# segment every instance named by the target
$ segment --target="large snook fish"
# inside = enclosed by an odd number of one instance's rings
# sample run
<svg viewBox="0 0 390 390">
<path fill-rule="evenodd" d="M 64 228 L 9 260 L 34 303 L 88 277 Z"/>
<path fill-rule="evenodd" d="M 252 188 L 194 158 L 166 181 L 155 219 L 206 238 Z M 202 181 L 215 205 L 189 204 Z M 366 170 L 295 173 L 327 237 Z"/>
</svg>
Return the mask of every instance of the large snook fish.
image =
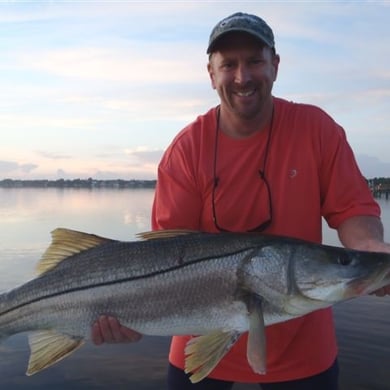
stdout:
<svg viewBox="0 0 390 390">
<path fill-rule="evenodd" d="M 25 331 L 33 331 L 29 336 L 31 353 L 27 374 L 32 375 L 69 355 L 89 337 L 92 325 L 101 314 L 115 315 L 123 324 L 143 334 L 154 335 L 197 334 L 186 346 L 186 371 L 192 373 L 191 379 L 194 383 L 207 376 L 243 332 L 249 331 L 247 354 L 248 361 L 255 372 L 265 373 L 265 326 L 291 319 L 347 299 L 368 293 L 390 283 L 390 254 L 362 252 L 315 244 L 290 238 L 244 233 L 187 233 L 164 231 L 144 234 L 145 241 L 122 242 L 65 229 L 56 229 L 52 234 L 52 243 L 43 256 L 38 268 L 40 276 L 0 296 L 0 339 Z"/>
</svg>

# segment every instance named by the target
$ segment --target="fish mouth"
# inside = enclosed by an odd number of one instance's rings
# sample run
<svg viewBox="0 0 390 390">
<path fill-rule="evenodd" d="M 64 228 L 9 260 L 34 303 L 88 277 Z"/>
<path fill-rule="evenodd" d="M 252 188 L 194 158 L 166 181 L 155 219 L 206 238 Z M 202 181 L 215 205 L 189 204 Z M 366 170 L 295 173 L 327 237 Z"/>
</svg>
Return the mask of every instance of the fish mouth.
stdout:
<svg viewBox="0 0 390 390">
<path fill-rule="evenodd" d="M 385 270 L 387 271 L 381 270 L 374 275 L 368 278 L 356 279 L 351 281 L 347 284 L 347 288 L 345 292 L 345 297 L 348 298 L 353 298 L 351 297 L 366 295 L 371 293 L 390 283 L 390 269 Z"/>
</svg>

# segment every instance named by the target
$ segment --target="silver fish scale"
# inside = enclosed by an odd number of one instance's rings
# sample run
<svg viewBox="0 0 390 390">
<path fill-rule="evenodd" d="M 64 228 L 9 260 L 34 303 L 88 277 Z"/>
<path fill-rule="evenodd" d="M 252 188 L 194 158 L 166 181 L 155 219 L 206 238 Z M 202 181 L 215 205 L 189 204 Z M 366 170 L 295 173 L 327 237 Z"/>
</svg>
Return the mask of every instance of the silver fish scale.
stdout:
<svg viewBox="0 0 390 390">
<path fill-rule="evenodd" d="M 249 238 L 255 238 L 250 235 L 247 240 L 229 240 L 223 239 L 217 234 L 213 235 L 195 234 L 177 238 L 132 242 L 111 241 L 70 257 L 60 263 L 52 270 L 43 274 L 39 277 L 8 293 L 8 300 L 16 305 L 36 299 L 40 299 L 46 295 L 67 292 L 73 288 L 77 289 L 88 288 L 93 284 L 97 286 L 103 284 L 116 283 L 121 280 L 128 281 L 152 276 L 157 273 L 167 272 L 194 263 L 215 261 L 217 252 L 221 258 L 242 251 L 247 250 L 250 245 L 256 245 Z M 257 236 L 257 245 L 259 245 Z"/>
<path fill-rule="evenodd" d="M 88 337 L 92 323 L 102 314 L 111 314 L 119 318 L 122 323 L 144 334 L 157 335 L 186 334 L 201 334 L 214 329 L 220 329 L 244 331 L 248 329 L 247 318 L 247 309 L 244 303 L 235 296 L 237 285 L 237 269 L 247 252 L 209 260 L 206 267 L 198 267 L 196 263 L 188 263 L 167 272 L 149 272 L 148 276 L 128 280 L 106 283 L 95 286 L 96 282 L 89 273 L 78 274 L 78 282 L 83 288 L 75 288 L 75 282 L 69 283 L 65 280 L 54 278 L 55 272 L 50 272 L 37 279 L 39 287 L 32 281 L 29 289 L 35 291 L 34 297 L 25 294 L 26 289 L 14 290 L 9 295 L 20 306 L 0 316 L 2 332 L 7 333 L 7 325 L 12 333 L 38 329 L 54 329 L 67 334 L 80 337 Z M 41 292 L 41 300 L 38 295 L 40 285 L 46 285 L 45 291 Z M 57 287 L 57 293 L 52 293 Z"/>
<path fill-rule="evenodd" d="M 68 258 L 51 271 L 19 288 L 10 291 L 5 297 L 11 306 L 5 305 L 3 297 L 0 309 L 9 313 L 1 315 L 1 328 L 3 333 L 7 333 L 7 323 L 12 333 L 36 329 L 54 328 L 62 332 L 76 336 L 85 337 L 89 335 L 91 324 L 102 314 L 116 315 L 123 323 L 142 333 L 158 335 L 205 333 L 211 329 L 232 328 L 242 331 L 247 330 L 247 310 L 245 304 L 235 296 L 237 288 L 237 269 L 249 251 L 239 246 L 233 250 L 221 240 L 220 256 L 216 258 L 210 257 L 216 250 L 214 240 L 213 247 L 207 243 L 200 248 L 196 244 L 196 240 L 180 240 L 181 245 L 173 245 L 166 240 L 156 240 L 155 242 L 135 243 L 110 242 Z M 205 267 L 199 266 L 199 262 L 204 262 Z M 70 320 L 64 322 L 64 316 Z"/>
</svg>

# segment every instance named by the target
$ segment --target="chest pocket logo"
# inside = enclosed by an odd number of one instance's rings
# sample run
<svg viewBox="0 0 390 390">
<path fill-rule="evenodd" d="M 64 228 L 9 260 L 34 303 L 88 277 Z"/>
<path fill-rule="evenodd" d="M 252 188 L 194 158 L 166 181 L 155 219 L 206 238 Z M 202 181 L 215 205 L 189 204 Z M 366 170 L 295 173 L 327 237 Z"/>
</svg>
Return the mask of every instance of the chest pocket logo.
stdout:
<svg viewBox="0 0 390 390">
<path fill-rule="evenodd" d="M 290 179 L 292 179 L 296 177 L 298 173 L 299 172 L 295 169 L 290 169 L 288 175 Z"/>
</svg>

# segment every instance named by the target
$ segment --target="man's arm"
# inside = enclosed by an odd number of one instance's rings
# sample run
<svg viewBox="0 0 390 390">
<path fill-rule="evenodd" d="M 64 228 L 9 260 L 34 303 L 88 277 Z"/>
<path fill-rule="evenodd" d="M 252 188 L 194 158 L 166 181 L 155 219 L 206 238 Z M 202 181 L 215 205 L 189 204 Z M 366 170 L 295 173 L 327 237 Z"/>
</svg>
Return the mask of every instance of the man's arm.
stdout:
<svg viewBox="0 0 390 390">
<path fill-rule="evenodd" d="M 357 216 L 346 219 L 338 228 L 338 235 L 341 242 L 344 246 L 352 249 L 375 252 L 383 252 L 390 253 L 390 244 L 385 242 L 384 241 L 384 232 L 383 225 L 380 218 L 372 216 Z M 390 295 L 390 285 L 388 285 L 372 293 L 378 296 Z"/>
</svg>

